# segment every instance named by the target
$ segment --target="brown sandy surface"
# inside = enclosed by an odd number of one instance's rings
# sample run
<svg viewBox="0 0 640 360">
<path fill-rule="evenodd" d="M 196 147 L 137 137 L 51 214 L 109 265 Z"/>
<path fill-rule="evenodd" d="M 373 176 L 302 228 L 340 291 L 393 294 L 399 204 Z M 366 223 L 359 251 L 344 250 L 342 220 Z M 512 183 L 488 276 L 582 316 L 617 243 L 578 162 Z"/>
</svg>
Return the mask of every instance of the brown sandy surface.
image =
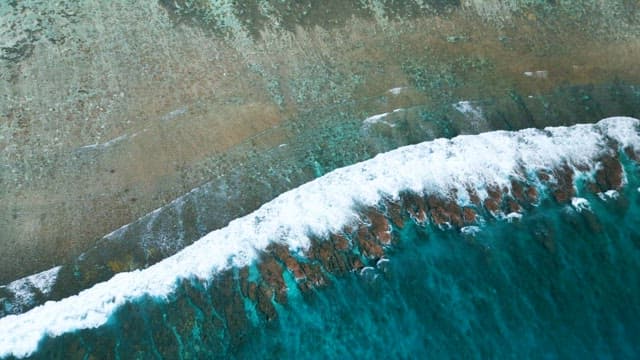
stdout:
<svg viewBox="0 0 640 360">
<path fill-rule="evenodd" d="M 218 15 L 215 25 L 190 14 L 176 14 L 166 2 L 90 1 L 49 3 L 35 0 L 2 5 L 0 78 L 0 283 L 68 261 L 81 253 L 103 235 L 147 213 L 208 180 L 220 169 L 207 169 L 208 161 L 236 148 L 258 151 L 274 148 L 297 136 L 296 126 L 284 129 L 284 125 L 315 120 L 307 114 L 341 108 L 346 103 L 355 120 L 399 108 L 434 105 L 518 94 L 533 96 L 550 93 L 562 86 L 599 84 L 618 81 L 636 84 L 640 81 L 640 38 L 635 14 L 640 5 L 630 1 L 592 2 L 559 9 L 478 1 L 408 15 L 372 0 L 368 8 L 346 11 L 340 19 L 340 3 L 328 2 L 326 19 L 290 18 L 284 10 L 253 9 L 262 15 Z M 494 124 L 482 123 L 461 130 L 471 132 L 494 129 Z M 399 95 L 390 94 L 389 89 L 403 87 Z M 322 15 L 322 8 L 309 7 Z"/>
</svg>

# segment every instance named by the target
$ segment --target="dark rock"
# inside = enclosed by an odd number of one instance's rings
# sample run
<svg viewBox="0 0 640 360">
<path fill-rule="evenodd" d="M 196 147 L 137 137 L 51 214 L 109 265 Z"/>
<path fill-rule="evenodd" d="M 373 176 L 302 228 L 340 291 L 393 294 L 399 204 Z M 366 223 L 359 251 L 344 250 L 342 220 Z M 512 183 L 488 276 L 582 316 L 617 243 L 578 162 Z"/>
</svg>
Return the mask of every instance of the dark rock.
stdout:
<svg viewBox="0 0 640 360">
<path fill-rule="evenodd" d="M 309 254 L 310 259 L 319 260 L 325 270 L 333 274 L 340 275 L 352 270 L 356 255 L 352 253 L 348 247 L 348 243 L 344 237 L 333 235 L 329 240 L 325 241 L 314 242 L 311 247 L 311 250 Z"/>
<path fill-rule="evenodd" d="M 553 194 L 555 200 L 559 203 L 567 203 L 575 194 L 575 189 L 573 183 L 574 172 L 567 164 L 563 164 L 563 165 L 557 168 L 553 171 L 555 182 L 552 186 Z"/>
<path fill-rule="evenodd" d="M 336 249 L 341 250 L 346 250 L 350 248 L 349 242 L 343 235 L 337 234 L 331 234 L 331 239 L 335 245 Z"/>
<path fill-rule="evenodd" d="M 636 150 L 633 148 L 629 146 L 624 149 L 625 154 L 630 158 L 630 159 L 640 163 L 640 151 Z"/>
<path fill-rule="evenodd" d="M 262 257 L 259 263 L 258 267 L 264 281 L 267 284 L 273 289 L 275 296 L 275 300 L 284 305 L 287 301 L 287 290 L 282 273 L 283 272 L 283 268 L 271 254 Z"/>
<path fill-rule="evenodd" d="M 362 269 L 365 266 L 359 258 L 356 258 L 353 263 L 353 269 L 354 271 L 358 271 Z"/>
<path fill-rule="evenodd" d="M 619 189 L 622 185 L 623 170 L 620 162 L 616 156 L 604 156 L 599 162 L 600 166 L 595 175 L 596 182 L 602 192 L 613 189 Z"/>
<path fill-rule="evenodd" d="M 506 199 L 506 205 L 507 213 L 521 212 L 522 210 L 521 206 L 518 203 L 514 198 L 508 197 Z"/>
<path fill-rule="evenodd" d="M 387 219 L 380 213 L 375 209 L 371 209 L 366 212 L 366 217 L 370 220 L 371 224 L 370 230 L 372 234 L 381 244 L 385 245 L 389 245 L 391 242 L 391 227 Z"/>
<path fill-rule="evenodd" d="M 491 198 L 487 198 L 484 202 L 484 206 L 487 211 L 492 214 L 495 215 L 500 211 L 500 207 L 498 202 L 495 200 Z"/>
<path fill-rule="evenodd" d="M 481 205 L 481 200 L 477 193 L 475 189 L 469 188 L 468 187 L 467 191 L 470 199 L 472 203 L 478 207 L 482 206 Z"/>
<path fill-rule="evenodd" d="M 384 251 L 382 247 L 371 233 L 369 230 L 369 227 L 362 225 L 358 230 L 354 240 L 356 242 L 364 256 L 371 259 L 383 257 Z"/>
<path fill-rule="evenodd" d="M 577 170 L 583 172 L 587 172 L 591 170 L 591 167 L 589 163 L 576 163 L 574 165 Z"/>
<path fill-rule="evenodd" d="M 464 223 L 464 225 L 471 225 L 476 223 L 477 217 L 476 211 L 472 208 L 468 207 L 464 207 L 462 210 L 462 214 Z"/>
<path fill-rule="evenodd" d="M 500 188 L 496 185 L 490 185 L 488 186 L 487 187 L 487 193 L 489 197 L 490 198 L 496 201 L 499 201 L 502 197 L 502 192 Z"/>
<path fill-rule="evenodd" d="M 258 287 L 257 283 L 253 282 L 249 282 L 248 285 L 248 297 L 252 300 L 257 302 L 258 300 Z"/>
<path fill-rule="evenodd" d="M 500 205 L 502 197 L 502 193 L 500 189 L 495 185 L 489 185 L 487 188 L 488 197 L 484 200 L 483 204 L 485 209 L 494 216 L 500 212 Z"/>
<path fill-rule="evenodd" d="M 531 186 L 526 189 L 526 199 L 528 203 L 532 204 L 538 202 L 538 196 L 539 196 L 537 188 L 535 186 Z"/>
<path fill-rule="evenodd" d="M 415 194 L 405 192 L 401 194 L 401 198 L 405 209 L 409 215 L 416 223 L 420 225 L 424 225 L 427 219 L 425 208 L 424 200 L 419 196 Z"/>
<path fill-rule="evenodd" d="M 544 170 L 539 170 L 536 174 L 540 181 L 545 182 L 549 182 L 551 178 L 551 176 Z"/>
<path fill-rule="evenodd" d="M 511 182 L 511 193 L 514 198 L 519 202 L 521 203 L 526 202 L 526 200 L 524 190 L 524 184 L 518 180 L 512 179 Z"/>
<path fill-rule="evenodd" d="M 295 279 L 297 280 L 304 279 L 305 275 L 298 261 L 294 256 L 292 256 L 289 250 L 286 246 L 278 244 L 274 244 L 269 247 L 271 252 L 282 262 L 283 262 L 288 270 L 293 273 Z"/>
<path fill-rule="evenodd" d="M 387 214 L 391 220 L 394 226 L 400 229 L 404 228 L 404 221 L 403 217 L 402 206 L 396 202 L 390 201 L 385 201 L 385 206 L 387 210 Z"/>
<path fill-rule="evenodd" d="M 226 324 L 226 328 L 229 332 L 231 339 L 238 340 L 242 339 L 245 332 L 249 324 L 245 313 L 244 304 L 240 293 L 235 289 L 238 287 L 232 270 L 225 270 L 214 278 L 209 289 L 209 293 L 213 307 L 224 319 Z"/>
<path fill-rule="evenodd" d="M 327 284 L 328 280 L 323 273 L 321 268 L 318 264 L 308 263 L 301 263 L 302 268 L 305 275 L 305 279 L 297 284 L 301 291 L 306 292 L 316 288 L 321 287 Z"/>
<path fill-rule="evenodd" d="M 245 297 L 249 297 L 249 281 L 248 283 L 249 270 L 246 266 L 239 269 L 239 274 L 240 288 L 241 294 Z"/>
<path fill-rule="evenodd" d="M 592 181 L 589 181 L 585 184 L 586 190 L 594 194 L 601 192 L 601 190 L 597 183 Z"/>
<path fill-rule="evenodd" d="M 256 299 L 257 307 L 258 311 L 264 315 L 267 321 L 271 321 L 277 319 L 277 312 L 272 302 L 273 294 L 273 289 L 267 286 L 268 285 L 261 284 L 256 287 Z"/>
<path fill-rule="evenodd" d="M 462 213 L 462 210 L 454 198 L 450 199 L 445 199 L 435 196 L 427 196 L 427 203 L 429 207 L 429 214 L 434 224 L 441 226 L 447 224 L 460 227 L 464 225 Z"/>
</svg>

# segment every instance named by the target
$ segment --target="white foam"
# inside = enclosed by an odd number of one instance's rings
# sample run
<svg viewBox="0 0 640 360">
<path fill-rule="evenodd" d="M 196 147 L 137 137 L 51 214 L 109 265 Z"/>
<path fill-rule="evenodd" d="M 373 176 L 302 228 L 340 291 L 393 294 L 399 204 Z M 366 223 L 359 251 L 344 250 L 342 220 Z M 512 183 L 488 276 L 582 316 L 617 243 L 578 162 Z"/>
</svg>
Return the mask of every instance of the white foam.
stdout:
<svg viewBox="0 0 640 360">
<path fill-rule="evenodd" d="M 363 124 L 374 124 L 380 122 L 390 113 L 386 112 L 385 113 L 379 114 L 374 115 L 367 118 L 363 121 Z"/>
<path fill-rule="evenodd" d="M 455 109 L 462 114 L 463 114 L 468 121 L 471 128 L 478 132 L 478 130 L 486 126 L 486 119 L 483 111 L 481 107 L 473 102 L 469 101 L 460 101 L 452 105 Z"/>
<path fill-rule="evenodd" d="M 609 199 L 614 199 L 612 200 L 618 199 L 620 195 L 618 191 L 614 190 L 608 190 L 603 193 L 601 192 L 597 194 L 600 199 L 604 201 L 608 200 Z"/>
<path fill-rule="evenodd" d="M 101 143 L 97 143 L 83 146 L 77 149 L 82 150 L 95 149 L 102 148 L 106 148 L 116 144 L 125 140 L 130 137 L 129 136 L 128 134 L 124 134 L 105 142 Z M 136 134 L 132 135 L 135 136 Z"/>
<path fill-rule="evenodd" d="M 468 101 L 461 101 L 454 104 L 453 105 L 454 108 L 461 113 L 469 116 L 481 119 L 484 117 L 482 110 L 480 107 L 474 105 L 472 102 Z"/>
<path fill-rule="evenodd" d="M 479 226 L 471 225 L 472 226 L 467 226 L 463 227 L 460 229 L 461 233 L 462 233 L 466 235 L 474 235 L 480 232 L 481 232 L 481 228 Z"/>
<path fill-rule="evenodd" d="M 34 286 L 44 294 L 48 294 L 51 290 L 57 278 L 58 273 L 61 268 L 60 266 L 53 268 L 31 276 L 27 278 L 31 283 Z"/>
<path fill-rule="evenodd" d="M 640 122 L 629 122 L 631 118 L 623 117 L 617 117 L 615 118 L 608 118 L 598 123 L 599 127 L 610 137 L 619 142 L 622 148 L 630 147 L 635 147 L 638 145 L 640 128 Z"/>
<path fill-rule="evenodd" d="M 45 295 L 49 293 L 55 283 L 59 271 L 61 267 L 59 266 L 48 270 L 32 275 L 16 280 L 4 286 L 8 290 L 13 294 L 12 304 L 15 306 L 31 306 L 37 291 L 38 291 Z"/>
<path fill-rule="evenodd" d="M 186 107 L 181 107 L 166 114 L 160 119 L 163 121 L 169 121 L 174 119 L 188 112 Z"/>
<path fill-rule="evenodd" d="M 541 79 L 545 79 L 548 78 L 548 71 L 546 70 L 539 70 L 535 71 L 526 71 L 522 74 L 528 77 L 532 77 Z"/>
<path fill-rule="evenodd" d="M 384 113 L 378 114 L 371 116 L 367 118 L 362 122 L 366 123 L 374 123 L 385 117 L 390 113 L 386 112 Z"/>
<path fill-rule="evenodd" d="M 380 258 L 376 263 L 376 267 L 380 268 L 381 267 L 390 262 L 390 260 L 386 258 Z"/>
<path fill-rule="evenodd" d="M 389 89 L 388 92 L 394 95 L 398 95 L 407 87 L 394 87 L 396 88 Z"/>
<path fill-rule="evenodd" d="M 374 205 L 384 196 L 397 199 L 401 191 L 448 193 L 453 187 L 461 194 L 466 194 L 466 188 L 482 189 L 487 183 L 510 188 L 510 178 L 518 175 L 522 164 L 531 171 L 554 168 L 565 160 L 571 163 L 589 163 L 604 151 L 608 151 L 606 134 L 623 144 L 640 145 L 637 119 L 619 117 L 606 119 L 595 125 L 580 125 L 540 130 L 529 129 L 516 132 L 497 131 L 478 135 L 466 135 L 450 139 L 441 139 L 401 148 L 377 156 L 370 160 L 336 170 L 279 196 L 249 215 L 230 222 L 227 227 L 212 232 L 180 252 L 146 269 L 118 274 L 108 281 L 57 302 L 48 302 L 23 314 L 4 317 L 0 321 L 0 355 L 26 356 L 36 350 L 38 342 L 45 334 L 56 336 L 73 330 L 96 327 L 105 323 L 114 310 L 127 301 L 145 295 L 164 297 L 173 291 L 177 280 L 192 277 L 210 279 L 213 274 L 231 266 L 247 265 L 271 242 L 277 241 L 286 244 L 292 249 L 303 249 L 309 246 L 309 232 L 320 235 L 339 230 L 346 224 L 357 221 L 358 215 L 353 204 Z M 481 197 L 486 197 L 486 191 L 477 191 Z"/>
<path fill-rule="evenodd" d="M 574 209 L 578 212 L 580 212 L 584 210 L 591 210 L 590 205 L 587 199 L 578 197 L 573 197 L 571 200 L 571 204 Z"/>
<path fill-rule="evenodd" d="M 397 125 L 385 120 L 385 119 L 389 114 L 404 111 L 404 109 L 396 109 L 392 111 L 394 112 L 386 112 L 384 113 L 371 116 L 363 120 L 363 129 L 365 130 L 369 129 L 372 125 L 380 123 L 383 124 L 387 125 L 390 127 L 394 127 Z"/>
<path fill-rule="evenodd" d="M 519 220 L 521 219 L 523 215 L 520 213 L 516 212 L 512 212 L 506 215 L 506 217 L 507 221 L 512 222 L 515 220 Z"/>
</svg>

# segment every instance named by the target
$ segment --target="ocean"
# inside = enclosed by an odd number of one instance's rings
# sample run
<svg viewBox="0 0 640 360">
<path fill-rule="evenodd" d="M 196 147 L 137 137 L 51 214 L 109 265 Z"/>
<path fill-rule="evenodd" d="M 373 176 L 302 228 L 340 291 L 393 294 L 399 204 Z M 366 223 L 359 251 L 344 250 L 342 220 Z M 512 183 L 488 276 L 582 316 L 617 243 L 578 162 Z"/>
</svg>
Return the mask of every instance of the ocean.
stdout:
<svg viewBox="0 0 640 360">
<path fill-rule="evenodd" d="M 513 132 L 499 131 L 431 141 L 399 148 L 358 164 L 338 169 L 277 197 L 254 212 L 207 235 L 177 254 L 143 270 L 121 273 L 74 296 L 0 319 L 0 357 L 87 359 L 294 358 L 600 358 L 635 358 L 640 357 L 640 220 L 640 121 L 619 116 L 591 124 Z"/>
</svg>

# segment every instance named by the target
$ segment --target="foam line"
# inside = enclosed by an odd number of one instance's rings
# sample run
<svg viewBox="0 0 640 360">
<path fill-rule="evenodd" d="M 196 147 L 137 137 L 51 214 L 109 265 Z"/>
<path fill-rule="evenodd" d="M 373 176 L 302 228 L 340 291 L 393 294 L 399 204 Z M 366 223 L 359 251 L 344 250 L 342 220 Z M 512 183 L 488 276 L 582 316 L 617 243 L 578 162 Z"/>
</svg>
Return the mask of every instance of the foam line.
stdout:
<svg viewBox="0 0 640 360">
<path fill-rule="evenodd" d="M 0 286 L 0 288 L 10 292 L 14 297 L 14 302 L 11 306 L 22 307 L 33 305 L 34 298 L 38 292 L 43 294 L 47 294 L 51 291 L 56 280 L 58 273 L 61 268 L 62 267 L 58 266 L 42 272 L 16 280 L 4 286 Z"/>
<path fill-rule="evenodd" d="M 459 136 L 450 140 L 440 139 L 397 149 L 377 156 L 370 160 L 336 170 L 279 196 L 247 216 L 234 220 L 226 227 L 212 232 L 180 252 L 146 269 L 118 274 L 108 281 L 96 285 L 78 294 L 56 302 L 48 302 L 23 314 L 6 316 L 0 320 L 0 356 L 26 356 L 37 350 L 38 342 L 46 335 L 55 336 L 74 330 L 97 327 L 104 324 L 117 308 L 127 301 L 146 295 L 164 298 L 173 291 L 177 280 L 190 277 L 211 279 L 213 274 L 231 266 L 246 266 L 257 257 L 257 253 L 272 242 L 283 242 L 293 249 L 309 247 L 309 233 L 321 235 L 340 230 L 344 225 L 359 219 L 355 205 L 375 205 L 384 196 L 397 198 L 402 190 L 447 194 L 454 187 L 461 196 L 467 188 L 476 188 L 482 198 L 487 183 L 510 188 L 510 177 L 517 176 L 524 166 L 529 171 L 554 168 L 565 161 L 571 164 L 590 164 L 603 153 L 618 150 L 610 148 L 610 139 L 617 140 L 619 148 L 640 145 L 640 121 L 631 118 L 619 117 L 603 120 L 596 124 L 551 128 L 543 130 L 528 129 L 516 132 L 497 131 L 476 135 Z"/>
</svg>

